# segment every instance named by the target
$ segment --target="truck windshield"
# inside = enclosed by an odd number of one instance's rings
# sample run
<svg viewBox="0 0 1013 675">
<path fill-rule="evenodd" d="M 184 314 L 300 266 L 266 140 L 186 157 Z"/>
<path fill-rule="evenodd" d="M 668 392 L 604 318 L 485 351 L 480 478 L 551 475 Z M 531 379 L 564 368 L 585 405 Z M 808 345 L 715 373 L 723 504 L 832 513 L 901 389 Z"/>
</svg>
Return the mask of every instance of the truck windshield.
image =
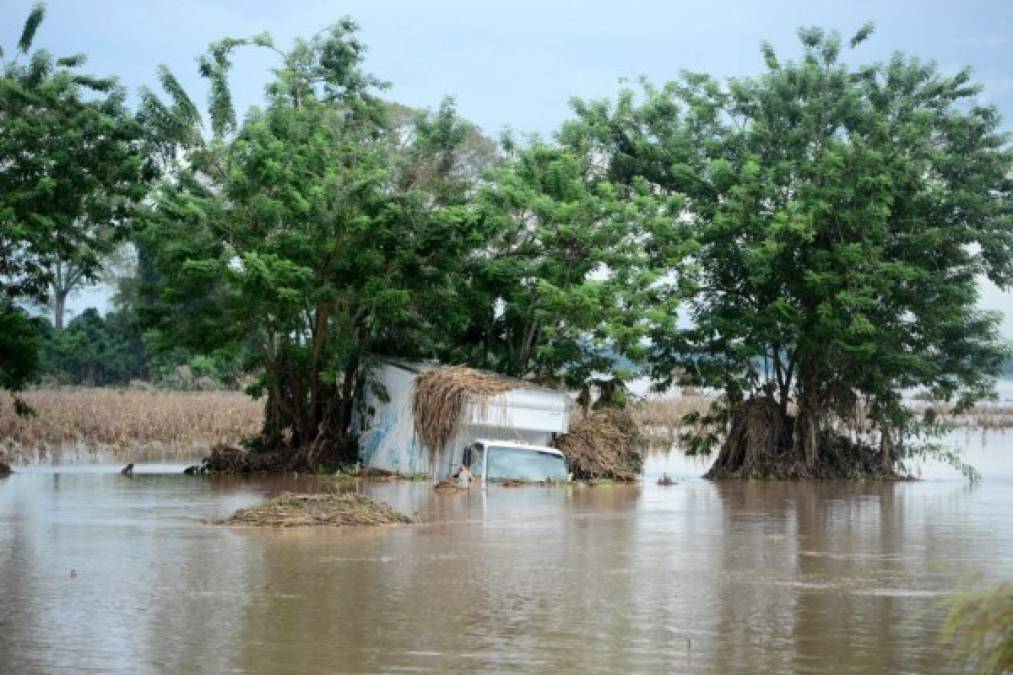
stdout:
<svg viewBox="0 0 1013 675">
<path fill-rule="evenodd" d="M 487 479 L 491 481 L 508 479 L 534 481 L 561 480 L 568 480 L 567 467 L 562 457 L 556 454 L 534 450 L 491 445 L 487 452 Z"/>
</svg>

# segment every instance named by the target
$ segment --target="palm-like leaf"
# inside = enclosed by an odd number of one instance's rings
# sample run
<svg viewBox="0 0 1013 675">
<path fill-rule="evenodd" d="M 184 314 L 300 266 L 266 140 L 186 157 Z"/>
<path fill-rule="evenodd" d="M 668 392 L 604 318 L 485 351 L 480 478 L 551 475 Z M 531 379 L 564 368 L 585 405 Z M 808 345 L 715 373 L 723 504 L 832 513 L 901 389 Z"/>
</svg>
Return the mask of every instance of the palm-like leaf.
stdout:
<svg viewBox="0 0 1013 675">
<path fill-rule="evenodd" d="M 164 65 L 158 65 L 157 76 L 162 87 L 172 100 L 179 113 L 188 124 L 195 125 L 200 123 L 200 115 L 196 106 L 187 94 L 185 90 L 168 68 Z"/>
<path fill-rule="evenodd" d="M 39 1 L 35 4 L 24 25 L 21 36 L 18 43 L 18 48 L 22 53 L 27 54 L 30 49 L 38 28 L 44 18 L 46 9 L 44 2 Z"/>
</svg>

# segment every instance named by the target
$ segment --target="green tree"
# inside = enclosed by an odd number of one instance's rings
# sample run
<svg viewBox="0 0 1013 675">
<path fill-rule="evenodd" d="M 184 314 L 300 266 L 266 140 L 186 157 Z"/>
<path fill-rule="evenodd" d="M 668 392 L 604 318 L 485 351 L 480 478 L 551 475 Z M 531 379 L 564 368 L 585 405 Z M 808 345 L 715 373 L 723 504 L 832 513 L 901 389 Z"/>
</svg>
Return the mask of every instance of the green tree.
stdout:
<svg viewBox="0 0 1013 675">
<path fill-rule="evenodd" d="M 0 330 L 12 352 L 0 353 L 1 380 L 7 388 L 18 389 L 30 377 L 33 360 L 24 358 L 37 342 L 29 339 L 26 321 L 14 304 L 20 302 L 46 302 L 59 265 L 71 265 L 78 279 L 94 278 L 100 266 L 101 256 L 121 230 L 134 203 L 144 194 L 144 168 L 141 158 L 140 129 L 125 106 L 123 89 L 112 80 L 78 72 L 86 57 L 80 54 L 56 59 L 47 50 L 32 50 L 32 44 L 45 12 L 44 4 L 37 4 L 29 15 L 12 57 L 2 61 L 0 76 L 0 322 Z M 109 224 L 97 229 L 84 223 Z M 18 342 L 18 335 L 28 342 Z"/>
<path fill-rule="evenodd" d="M 134 330 L 128 317 L 123 312 L 111 312 L 103 318 L 95 308 L 89 308 L 70 321 L 64 330 L 50 330 L 44 342 L 40 370 L 43 375 L 61 382 L 94 386 L 126 384 L 135 379 L 140 379 L 148 375 L 145 350 L 141 336 Z"/>
<path fill-rule="evenodd" d="M 163 159 L 171 174 L 157 191 L 141 249 L 151 252 L 158 273 L 154 302 L 146 311 L 148 321 L 167 344 L 202 353 L 249 343 L 264 375 L 252 392 L 266 395 L 266 423 L 260 447 L 308 451 L 311 466 L 321 457 L 335 459 L 348 449 L 352 407 L 366 380 L 369 353 L 431 354 L 453 323 L 459 284 L 454 276 L 466 254 L 480 243 L 471 214 L 449 190 L 437 189 L 429 173 L 422 185 L 406 176 L 406 156 L 417 164 L 447 166 L 420 156 L 438 153 L 460 138 L 451 108 L 445 108 L 436 123 L 452 126 L 442 141 L 421 130 L 416 136 L 428 145 L 399 152 L 389 106 L 375 95 L 380 83 L 360 70 L 364 46 L 354 37 L 355 25 L 346 20 L 286 51 L 276 49 L 268 36 L 215 42 L 199 66 L 211 83 L 209 140 L 199 134 L 197 109 L 167 71 L 161 72 L 168 103 L 146 93 L 141 117 L 182 150 L 167 143 Z M 239 125 L 229 99 L 227 75 L 233 50 L 249 44 L 274 51 L 280 59 L 263 108 L 253 108 Z"/>
<path fill-rule="evenodd" d="M 48 270 L 50 278 L 46 306 L 52 312 L 53 326 L 57 331 L 64 328 L 68 300 L 78 291 L 96 283 L 111 283 L 115 281 L 119 269 L 125 266 L 132 253 L 123 243 L 128 234 L 128 228 L 116 223 L 95 224 L 81 221 L 78 226 L 88 231 L 78 248 L 69 256 L 58 256 L 49 266 Z"/>
<path fill-rule="evenodd" d="M 31 317 L 21 308 L 8 304 L 0 304 L 0 388 L 17 392 L 35 375 L 40 359 L 39 353 L 42 343 L 41 332 L 45 323 Z M 17 396 L 14 400 L 17 411 L 22 414 L 30 409 Z"/>
<path fill-rule="evenodd" d="M 395 143 L 394 152 L 400 158 L 397 183 L 400 190 L 423 190 L 440 204 L 460 204 L 469 200 L 483 175 L 500 161 L 495 141 L 485 136 L 477 126 L 461 118 L 456 111 L 453 99 L 447 97 L 436 111 L 412 109 L 396 103 L 390 103 L 388 108 L 392 127 L 389 137 Z"/>
<path fill-rule="evenodd" d="M 646 355 L 646 339 L 658 319 L 668 321 L 672 313 L 662 310 L 673 298 L 656 250 L 670 247 L 673 222 L 662 203 L 647 191 L 634 189 L 624 192 L 600 174 L 594 158 L 581 147 L 536 141 L 521 149 L 507 141 L 508 161 L 489 174 L 485 186 L 476 194 L 476 206 L 490 234 L 487 254 L 476 258 L 470 290 L 474 297 L 468 304 L 476 310 L 467 333 L 455 341 L 467 361 L 516 376 L 582 388 L 598 383 L 605 398 L 617 395 Z"/>
<path fill-rule="evenodd" d="M 912 451 L 911 436 L 928 428 L 912 417 L 901 401 L 901 389 L 925 386 L 940 398 L 968 405 L 989 393 L 1007 352 L 997 333 L 998 315 L 976 309 L 978 278 L 985 277 L 1005 289 L 1013 277 L 1013 228 L 1010 195 L 1013 160 L 995 108 L 977 105 L 969 71 L 943 75 L 934 65 L 898 54 L 885 63 L 850 67 L 841 60 L 842 41 L 838 34 L 803 28 L 801 59 L 782 63 L 769 45 L 762 48 L 768 70 L 758 77 L 730 81 L 723 86 L 705 76 L 689 75 L 659 91 L 649 88 L 641 106 L 621 100 L 614 116 L 606 104 L 585 104 L 582 109 L 597 142 L 609 149 L 610 169 L 617 179 L 644 178 L 659 192 L 684 197 L 685 219 L 693 224 L 697 247 L 678 268 L 683 285 L 692 292 L 691 327 L 654 336 L 656 372 L 665 384 L 675 377 L 684 383 L 724 389 L 727 408 L 704 422 L 731 424 L 711 476 L 781 475 L 803 477 L 891 471 L 895 460 Z M 867 25 L 848 42 L 854 49 L 873 32 Z M 705 449 L 718 435 L 702 432 L 694 448 Z M 866 441 L 855 445 L 838 431 L 848 427 Z"/>
</svg>

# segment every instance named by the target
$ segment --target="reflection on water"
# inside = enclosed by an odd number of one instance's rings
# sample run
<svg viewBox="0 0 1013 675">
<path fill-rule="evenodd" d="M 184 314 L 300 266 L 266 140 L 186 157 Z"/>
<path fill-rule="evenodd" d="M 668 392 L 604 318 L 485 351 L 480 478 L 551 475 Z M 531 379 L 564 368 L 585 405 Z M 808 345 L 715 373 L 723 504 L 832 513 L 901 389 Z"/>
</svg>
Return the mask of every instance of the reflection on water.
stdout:
<svg viewBox="0 0 1013 675">
<path fill-rule="evenodd" d="M 703 468 L 677 455 L 654 458 L 641 485 L 586 488 L 492 488 L 487 492 L 437 494 L 425 483 L 371 483 L 360 489 L 424 519 L 421 525 L 393 529 L 268 531 L 218 528 L 203 522 L 282 490 L 356 489 L 320 479 L 212 480 L 179 476 L 179 464 L 138 463 L 135 478 L 120 477 L 114 464 L 27 467 L 0 484 L 0 672 L 31 672 L 73 669 L 109 672 L 305 672 L 417 670 L 764 672 L 948 672 L 947 649 L 939 641 L 940 601 L 973 574 L 996 580 L 1013 578 L 1013 485 L 1001 435 L 985 450 L 973 439 L 969 453 L 987 456 L 984 483 L 972 488 L 952 473 L 925 466 L 926 480 L 914 483 L 713 483 L 697 479 Z M 675 487 L 658 487 L 652 480 L 664 470 L 682 479 Z"/>
</svg>

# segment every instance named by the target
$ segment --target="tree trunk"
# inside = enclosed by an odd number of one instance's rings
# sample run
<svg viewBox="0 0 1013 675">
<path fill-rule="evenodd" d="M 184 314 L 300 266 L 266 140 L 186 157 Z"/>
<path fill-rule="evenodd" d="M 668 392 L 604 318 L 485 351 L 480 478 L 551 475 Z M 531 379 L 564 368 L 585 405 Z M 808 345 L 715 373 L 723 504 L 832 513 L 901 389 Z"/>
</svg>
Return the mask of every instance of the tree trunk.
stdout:
<svg viewBox="0 0 1013 675">
<path fill-rule="evenodd" d="M 54 316 L 54 326 L 56 330 L 62 331 L 64 328 L 64 322 L 67 296 L 68 294 L 66 290 L 57 288 L 54 292 L 53 306 Z"/>
<path fill-rule="evenodd" d="M 351 425 L 354 408 L 356 381 L 360 364 L 358 357 L 352 357 L 346 367 L 341 392 L 341 414 L 338 421 L 339 427 L 342 433 L 347 433 Z"/>
<path fill-rule="evenodd" d="M 524 338 L 521 351 L 517 360 L 517 369 L 516 376 L 523 377 L 527 370 L 527 364 L 536 345 L 539 331 L 538 321 L 532 317 Z"/>
<path fill-rule="evenodd" d="M 819 459 L 819 430 L 826 411 L 821 406 L 819 391 L 819 376 L 810 360 L 803 360 L 799 366 L 798 387 L 798 411 L 794 429 L 793 445 L 797 459 L 810 470 L 817 466 Z"/>
<path fill-rule="evenodd" d="M 891 438 L 887 429 L 883 429 L 881 439 L 881 468 L 884 474 L 891 474 L 892 470 Z"/>
</svg>

